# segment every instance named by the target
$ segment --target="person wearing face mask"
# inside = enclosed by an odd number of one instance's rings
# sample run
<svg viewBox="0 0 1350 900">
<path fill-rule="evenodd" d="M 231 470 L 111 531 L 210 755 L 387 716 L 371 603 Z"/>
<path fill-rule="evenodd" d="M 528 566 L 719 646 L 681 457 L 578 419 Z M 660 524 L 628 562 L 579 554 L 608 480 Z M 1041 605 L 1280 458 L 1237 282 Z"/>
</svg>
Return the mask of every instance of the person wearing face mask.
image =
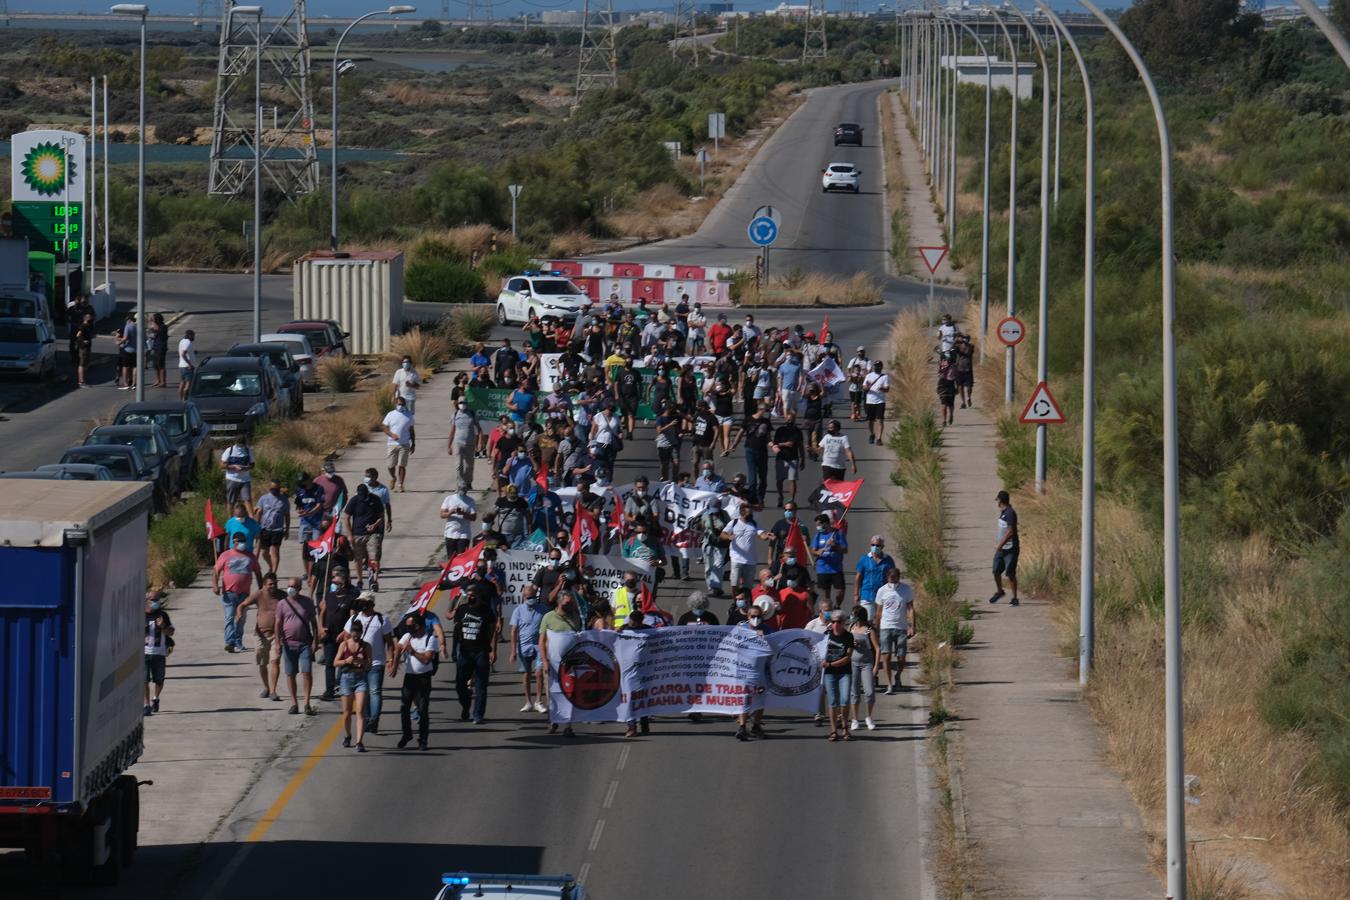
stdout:
<svg viewBox="0 0 1350 900">
<path fill-rule="evenodd" d="M 269 490 L 260 496 L 255 506 L 254 513 L 260 528 L 259 542 L 260 550 L 260 561 L 264 568 L 274 571 L 280 567 L 281 546 L 287 536 L 290 525 L 289 505 L 282 493 L 280 482 L 274 478 L 269 482 Z"/>
<path fill-rule="evenodd" d="M 763 709 L 751 713 L 741 712 L 737 718 L 736 739 L 743 742 L 753 739 L 762 739 L 767 737 L 762 725 Z M 746 618 L 734 627 L 747 630 L 763 636 L 773 633 L 775 629 L 760 607 L 752 604 L 745 609 Z"/>
<path fill-rule="evenodd" d="M 212 588 L 214 593 L 221 597 L 224 616 L 224 637 L 225 651 L 231 653 L 240 652 L 246 649 L 242 642 L 242 633 L 235 615 L 238 605 L 244 601 L 250 592 L 255 578 L 261 587 L 263 580 L 263 574 L 255 556 L 247 551 L 243 534 L 237 533 L 231 536 L 230 548 L 218 556 L 212 571 Z"/>
<path fill-rule="evenodd" d="M 510 417 L 503 416 L 502 421 L 494 431 L 489 441 L 491 469 L 499 496 L 508 482 L 502 473 L 514 457 L 517 451 L 523 449 L 525 444 L 524 437 Z"/>
<path fill-rule="evenodd" d="M 416 438 L 414 418 L 402 396 L 395 396 L 395 408 L 388 412 L 381 423 L 381 431 L 386 435 L 387 441 L 386 454 L 391 481 L 398 492 L 404 492 L 407 466 L 410 455 L 415 453 Z"/>
<path fill-rule="evenodd" d="M 388 619 L 376 609 L 375 597 L 371 594 L 361 594 L 353 608 L 353 614 L 344 625 L 342 639 L 348 634 L 360 633 L 371 649 L 370 666 L 365 672 L 366 684 L 365 731 L 372 734 L 378 734 L 382 709 L 382 689 L 387 661 L 394 648 L 393 628 Z"/>
<path fill-rule="evenodd" d="M 510 661 L 516 664 L 518 672 L 522 674 L 523 693 L 525 701 L 519 712 L 547 712 L 543 669 L 539 664 L 538 648 L 540 628 L 543 618 L 549 610 L 549 605 L 541 589 L 533 585 L 527 585 L 522 593 L 523 601 L 516 606 L 511 618 L 511 642 Z"/>
<path fill-rule="evenodd" d="M 354 553 L 355 571 L 358 583 L 362 583 L 362 574 L 368 575 L 372 590 L 378 590 L 378 573 L 382 552 L 383 537 L 387 529 L 387 510 L 378 495 L 365 482 L 357 486 L 355 495 L 348 501 L 343 511 L 344 527 L 350 536 Z"/>
<path fill-rule="evenodd" d="M 627 622 L 631 613 L 641 608 L 641 586 L 639 576 L 634 572 L 625 572 L 622 585 L 616 589 L 611 605 L 615 622 L 620 623 Z"/>
<path fill-rule="evenodd" d="M 743 503 L 738 510 L 737 517 L 721 534 L 722 539 L 729 542 L 729 551 L 733 586 L 750 586 L 755 581 L 758 555 L 755 540 L 771 542 L 773 538 L 772 532 L 761 530 L 753 518 L 750 504 Z"/>
<path fill-rule="evenodd" d="M 279 678 L 281 657 L 280 643 L 276 638 L 276 611 L 278 602 L 285 596 L 285 592 L 278 588 L 278 577 L 272 570 L 263 575 L 262 587 L 248 596 L 236 609 L 236 619 L 241 630 L 246 617 L 247 607 L 256 606 L 254 629 L 257 646 L 255 659 L 262 684 L 260 699 L 280 700 L 276 690 Z"/>
<path fill-rule="evenodd" d="M 548 674 L 551 670 L 552 664 L 549 655 L 549 634 L 580 633 L 583 629 L 583 620 L 574 597 L 570 591 L 560 595 L 557 607 L 544 615 L 540 622 L 538 658 L 545 676 L 545 684 L 549 684 Z M 563 733 L 565 737 L 574 737 L 574 732 L 569 721 L 565 726 Z M 557 733 L 558 722 L 550 721 L 549 734 Z"/>
<path fill-rule="evenodd" d="M 890 570 L 897 567 L 893 558 L 885 552 L 884 538 L 880 535 L 872 535 L 868 554 L 859 559 L 856 565 L 856 576 L 854 586 L 854 603 L 864 607 L 870 620 L 875 621 L 877 616 L 876 605 L 877 592 L 887 580 L 887 576 Z"/>
<path fill-rule="evenodd" d="M 831 613 L 829 629 L 826 633 L 825 654 L 823 665 L 823 677 L 830 729 L 828 740 L 832 742 L 841 739 L 848 742 L 851 738 L 845 723 L 851 698 L 852 659 L 855 653 L 855 642 L 853 634 L 847 628 L 843 611 L 836 610 Z"/>
<path fill-rule="evenodd" d="M 793 565 L 800 565 L 810 561 L 803 558 L 799 548 L 805 548 L 810 538 L 809 529 L 800 521 L 798 504 L 790 499 L 784 506 L 783 516 L 769 529 L 774 537 L 769 565 L 774 574 L 780 574 L 785 556 L 789 551 L 793 551 Z M 801 536 L 800 542 L 795 540 L 789 541 L 795 529 Z M 805 581 L 809 584 L 809 576 Z"/>
<path fill-rule="evenodd" d="M 457 402 L 452 418 L 447 443 L 447 454 L 452 457 L 458 456 L 456 475 L 458 482 L 468 490 L 472 490 L 474 463 L 476 449 L 481 433 L 481 427 L 477 418 L 469 409 L 467 400 L 461 397 Z"/>
<path fill-rule="evenodd" d="M 549 550 L 544 566 L 535 570 L 531 582 L 541 598 L 550 603 L 555 601 L 555 595 L 564 574 L 562 566 L 562 553 L 559 548 L 555 547 Z"/>
<path fill-rule="evenodd" d="M 709 461 L 704 461 L 701 466 L 700 474 L 693 484 L 695 490 L 709 491 L 721 493 L 728 488 L 725 479 L 715 471 L 713 463 Z"/>
<path fill-rule="evenodd" d="M 520 494 L 519 490 L 515 484 L 508 484 L 505 489 L 505 494 L 496 500 L 494 519 L 496 528 L 504 540 L 507 547 L 518 547 L 524 543 L 529 533 L 529 504 Z"/>
<path fill-rule="evenodd" d="M 723 533 L 731 523 L 731 517 L 719 503 L 712 503 L 707 505 L 698 520 L 705 573 L 705 584 L 714 597 L 722 597 L 723 574 L 728 561 L 730 541 L 725 538 Z"/>
<path fill-rule="evenodd" d="M 414 414 L 417 391 L 422 383 L 422 379 L 414 367 L 410 357 L 404 356 L 401 361 L 400 366 L 394 373 L 392 380 L 396 395 L 403 398 L 409 414 Z"/>
<path fill-rule="evenodd" d="M 710 625 L 715 626 L 721 624 L 714 613 L 710 611 L 710 601 L 707 595 L 701 591 L 694 591 L 688 597 L 688 609 L 677 621 L 676 625 Z"/>
<path fill-rule="evenodd" d="M 146 610 L 146 628 L 144 642 L 145 679 L 144 698 L 144 715 L 148 716 L 159 712 L 161 695 L 165 678 L 167 657 L 172 650 L 174 627 L 168 614 L 163 608 L 160 593 L 154 592 L 147 597 Z"/>
<path fill-rule="evenodd" d="M 634 490 L 624 502 L 623 510 L 625 530 L 631 531 L 643 525 L 650 531 L 659 532 L 659 515 L 656 499 L 649 493 L 649 479 L 645 476 L 639 476 L 634 483 Z"/>
<path fill-rule="evenodd" d="M 842 530 L 835 527 L 829 514 L 822 514 L 816 517 L 817 532 L 809 544 L 815 558 L 816 582 L 822 594 L 827 597 L 832 588 L 836 593 L 836 604 L 842 604 L 844 599 L 845 583 L 843 571 L 843 557 L 848 549 L 846 535 Z"/>
<path fill-rule="evenodd" d="M 232 543 L 234 536 L 242 536 L 245 541 L 245 551 L 251 554 L 255 553 L 255 543 L 262 532 L 260 522 L 249 514 L 248 508 L 243 502 L 235 504 L 232 517 L 226 521 L 224 528 L 226 535 L 227 544 Z"/>
<path fill-rule="evenodd" d="M 276 611 L 276 633 L 279 640 L 283 666 L 292 703 L 288 710 L 289 714 L 299 714 L 300 710 L 296 681 L 298 672 L 303 678 L 304 714 L 312 716 L 317 714 L 311 703 L 313 682 L 312 666 L 317 650 L 320 634 L 313 600 L 300 593 L 300 578 L 290 578 L 284 596 L 278 600 Z"/>
<path fill-rule="evenodd" d="M 747 488 L 756 506 L 762 506 L 767 492 L 768 476 L 768 458 L 773 429 L 767 410 L 763 408 L 755 409 L 744 421 L 731 443 L 732 451 L 744 438 L 745 444 L 745 458 L 748 480 Z"/>
<path fill-rule="evenodd" d="M 443 534 L 447 560 L 451 559 L 468 549 L 472 535 L 471 524 L 477 517 L 477 507 L 469 493 L 470 489 L 467 483 L 461 481 L 458 491 L 447 494 L 440 507 L 440 517 L 444 522 Z"/>
<path fill-rule="evenodd" d="M 890 386 L 889 378 L 883 371 L 883 363 L 879 360 L 875 360 L 869 373 L 863 379 L 864 407 L 870 443 L 880 444 L 884 442 L 886 401 Z"/>
<path fill-rule="evenodd" d="M 319 637 L 324 649 L 325 690 L 320 699 L 331 702 L 336 699 L 337 679 L 334 664 L 339 636 L 346 622 L 352 614 L 360 592 L 350 584 L 347 570 L 335 569 L 331 573 L 328 589 L 320 599 L 318 606 Z"/>
<path fill-rule="evenodd" d="M 520 495 L 525 495 L 532 491 L 535 482 L 536 468 L 526 448 L 522 446 L 515 451 L 505 463 L 501 475 L 509 486 L 515 487 Z"/>
<path fill-rule="evenodd" d="M 853 475 L 857 475 L 857 465 L 848 436 L 843 434 L 838 420 L 831 420 L 827 426 L 827 432 L 820 440 L 821 480 L 842 480 L 845 476 L 845 465 L 851 465 Z"/>
<path fill-rule="evenodd" d="M 738 625 L 746 620 L 748 611 L 751 604 L 749 588 L 740 587 L 734 589 L 733 596 L 726 615 L 726 625 L 731 626 Z"/>
<path fill-rule="evenodd" d="M 400 750 L 413 741 L 412 725 L 414 709 L 418 723 L 418 750 L 427 751 L 430 725 L 429 712 L 432 679 L 436 662 L 443 646 L 439 636 L 428 629 L 422 616 L 411 614 L 404 617 L 401 637 L 387 664 L 388 677 L 396 677 L 401 660 L 406 659 L 407 671 L 402 685 L 400 712 L 402 735 L 397 745 Z"/>
</svg>

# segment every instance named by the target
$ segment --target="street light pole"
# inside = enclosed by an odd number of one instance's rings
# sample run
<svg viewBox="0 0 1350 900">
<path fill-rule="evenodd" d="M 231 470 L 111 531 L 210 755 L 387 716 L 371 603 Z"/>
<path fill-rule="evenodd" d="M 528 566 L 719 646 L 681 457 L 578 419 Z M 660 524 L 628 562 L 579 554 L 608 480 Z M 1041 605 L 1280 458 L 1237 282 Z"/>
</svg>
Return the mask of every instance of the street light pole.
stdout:
<svg viewBox="0 0 1350 900">
<path fill-rule="evenodd" d="M 415 6 L 398 5 L 364 14 L 353 20 L 341 34 L 334 48 L 331 64 L 331 132 L 330 183 L 331 191 L 330 248 L 335 254 L 338 250 L 338 189 L 337 185 L 338 159 L 338 94 L 339 56 L 342 43 L 355 26 L 367 19 L 381 15 L 397 15 L 416 12 Z"/>
<path fill-rule="evenodd" d="M 1088 685 L 1093 661 L 1095 638 L 1095 219 L 1096 164 L 1095 155 L 1095 107 L 1093 90 L 1087 67 L 1077 42 L 1058 15 L 1042 0 L 1035 0 L 1037 6 L 1048 16 L 1071 50 L 1077 65 L 1083 85 L 1085 102 L 1085 197 L 1084 264 L 1083 412 L 1081 477 L 1080 619 L 1079 664 L 1079 683 Z"/>
<path fill-rule="evenodd" d="M 1006 41 L 1012 66 L 1013 79 L 1010 94 L 1011 106 L 1009 151 L 1010 155 L 1009 176 L 1008 229 L 1007 275 L 1006 280 L 1006 316 L 1013 317 L 1016 312 L 1016 224 L 1018 115 L 1020 79 L 1020 66 L 1015 43 L 1003 19 L 994 8 L 986 5 L 985 7 L 999 27 Z M 1005 385 L 1005 404 L 1011 404 L 1014 398 L 1016 347 L 1006 346 Z"/>
<path fill-rule="evenodd" d="M 951 91 L 949 132 L 950 136 L 948 151 L 945 163 L 948 169 L 947 184 L 948 246 L 953 247 L 956 239 L 957 201 L 957 189 L 956 180 L 959 72 L 959 62 L 961 45 L 959 32 L 954 21 L 948 21 L 947 27 L 950 31 L 952 50 Z"/>
<path fill-rule="evenodd" d="M 1051 102 L 1050 71 L 1044 45 L 1039 35 L 1021 9 L 1009 3 L 1009 7 L 1024 25 L 1041 64 L 1042 72 L 1042 118 L 1041 189 L 1040 193 L 1041 211 L 1041 231 L 1039 263 L 1038 332 L 1037 375 L 1039 383 L 1046 383 L 1048 376 L 1048 313 L 1050 234 L 1051 122 Z M 1035 489 L 1039 494 L 1044 492 L 1046 475 L 1048 426 L 1039 422 L 1036 433 Z"/>
<path fill-rule="evenodd" d="M 985 343 L 988 337 L 989 306 L 988 301 L 989 276 L 990 230 L 990 176 L 992 85 L 992 67 L 990 55 L 986 46 L 978 34 L 965 23 L 953 19 L 951 20 L 971 36 L 985 61 L 986 91 L 984 126 L 983 194 L 982 203 L 981 293 L 981 328 L 980 355 L 982 363 L 985 357 Z"/>
<path fill-rule="evenodd" d="M 1180 554 L 1179 489 L 1175 339 L 1174 330 L 1176 316 L 1172 147 L 1167 119 L 1155 84 L 1140 54 L 1114 21 L 1089 0 L 1079 0 L 1108 30 L 1129 56 L 1144 84 L 1155 115 L 1160 151 L 1162 299 L 1164 536 L 1166 787 L 1167 834 L 1166 839 L 1167 896 L 1175 900 L 1187 898 L 1184 778 L 1184 745 Z"/>
<path fill-rule="evenodd" d="M 1063 49 L 1060 31 L 1058 27 L 1052 30 L 1055 38 L 1056 57 L 1055 122 L 1053 189 L 1053 203 L 1057 206 L 1059 201 L 1061 182 L 1061 155 L 1062 109 Z"/>
<path fill-rule="evenodd" d="M 144 402 L 144 381 L 145 349 L 144 333 L 145 305 L 145 140 L 146 117 L 145 96 L 146 68 L 146 21 L 148 14 L 148 6 L 141 4 L 116 4 L 110 10 L 116 14 L 138 16 L 140 20 L 138 162 L 136 312 L 136 339 L 135 398 L 137 402 Z"/>
</svg>

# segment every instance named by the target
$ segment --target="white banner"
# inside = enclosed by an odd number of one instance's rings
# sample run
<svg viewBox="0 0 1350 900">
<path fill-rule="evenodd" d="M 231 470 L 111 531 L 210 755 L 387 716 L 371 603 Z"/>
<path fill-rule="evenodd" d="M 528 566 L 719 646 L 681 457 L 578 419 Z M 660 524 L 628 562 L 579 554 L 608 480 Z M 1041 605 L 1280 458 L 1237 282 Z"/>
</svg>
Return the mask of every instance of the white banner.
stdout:
<svg viewBox="0 0 1350 900">
<path fill-rule="evenodd" d="M 505 592 L 502 598 L 503 603 L 502 614 L 504 623 L 509 623 L 515 608 L 521 601 L 524 588 L 533 582 L 534 573 L 546 565 L 547 553 L 527 550 L 498 551 L 497 560 L 505 568 Z M 626 559 L 618 555 L 604 556 L 584 554 L 584 566 L 595 568 L 590 582 L 599 596 L 610 600 L 621 585 L 626 572 L 636 572 L 652 591 L 656 590 L 654 569 L 641 561 Z"/>
<path fill-rule="evenodd" d="M 548 639 L 550 663 L 550 722 L 620 722 L 650 715 L 682 715 L 693 713 L 733 715 L 754 710 L 815 712 L 819 709 L 825 636 L 797 629 L 762 636 L 746 628 L 721 626 L 675 626 L 631 632 L 591 631 L 574 634 L 551 632 Z"/>
<path fill-rule="evenodd" d="M 831 357 L 826 357 L 822 362 L 807 373 L 809 378 L 822 386 L 824 390 L 824 398 L 826 402 L 836 402 L 841 401 L 845 398 L 847 377 L 836 361 Z"/>
</svg>

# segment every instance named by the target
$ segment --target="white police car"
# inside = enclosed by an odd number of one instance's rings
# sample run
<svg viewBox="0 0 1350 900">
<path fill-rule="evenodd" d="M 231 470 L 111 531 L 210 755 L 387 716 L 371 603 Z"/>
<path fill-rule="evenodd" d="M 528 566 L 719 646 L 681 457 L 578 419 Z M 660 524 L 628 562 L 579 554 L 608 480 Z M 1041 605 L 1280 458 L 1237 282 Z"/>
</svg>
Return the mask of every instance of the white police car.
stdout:
<svg viewBox="0 0 1350 900">
<path fill-rule="evenodd" d="M 588 896 L 583 886 L 577 884 L 572 875 L 515 875 L 458 872 L 441 875 L 443 886 L 434 900 L 462 900 L 466 898 L 492 898 L 496 900 L 541 900 L 546 897 L 555 900 L 587 900 Z"/>
<path fill-rule="evenodd" d="M 574 320 L 580 312 L 583 305 L 592 302 L 588 295 L 565 276 L 555 272 L 527 272 L 509 279 L 497 300 L 497 316 L 499 324 L 524 323 L 534 316 L 552 316 L 570 321 Z"/>
</svg>

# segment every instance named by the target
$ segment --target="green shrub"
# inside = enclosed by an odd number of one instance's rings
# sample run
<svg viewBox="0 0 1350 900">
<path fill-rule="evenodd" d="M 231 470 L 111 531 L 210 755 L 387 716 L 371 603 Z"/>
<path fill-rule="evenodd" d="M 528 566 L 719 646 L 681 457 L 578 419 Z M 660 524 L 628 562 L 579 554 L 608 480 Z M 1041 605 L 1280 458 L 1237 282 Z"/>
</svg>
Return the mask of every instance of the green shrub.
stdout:
<svg viewBox="0 0 1350 900">
<path fill-rule="evenodd" d="M 170 586 L 180 588 L 190 586 L 195 579 L 202 565 L 198 558 L 198 554 L 190 547 L 177 547 L 165 560 L 162 567 L 164 576 Z"/>
<path fill-rule="evenodd" d="M 465 264 L 446 260 L 430 260 L 409 264 L 405 277 L 405 294 L 410 300 L 425 302 L 480 302 L 487 296 L 487 289 L 482 277 Z"/>
<path fill-rule="evenodd" d="M 526 248 L 520 245 L 516 245 L 484 256 L 479 265 L 479 272 L 483 274 L 485 280 L 505 278 L 517 275 L 531 267 L 532 255 Z"/>
</svg>

